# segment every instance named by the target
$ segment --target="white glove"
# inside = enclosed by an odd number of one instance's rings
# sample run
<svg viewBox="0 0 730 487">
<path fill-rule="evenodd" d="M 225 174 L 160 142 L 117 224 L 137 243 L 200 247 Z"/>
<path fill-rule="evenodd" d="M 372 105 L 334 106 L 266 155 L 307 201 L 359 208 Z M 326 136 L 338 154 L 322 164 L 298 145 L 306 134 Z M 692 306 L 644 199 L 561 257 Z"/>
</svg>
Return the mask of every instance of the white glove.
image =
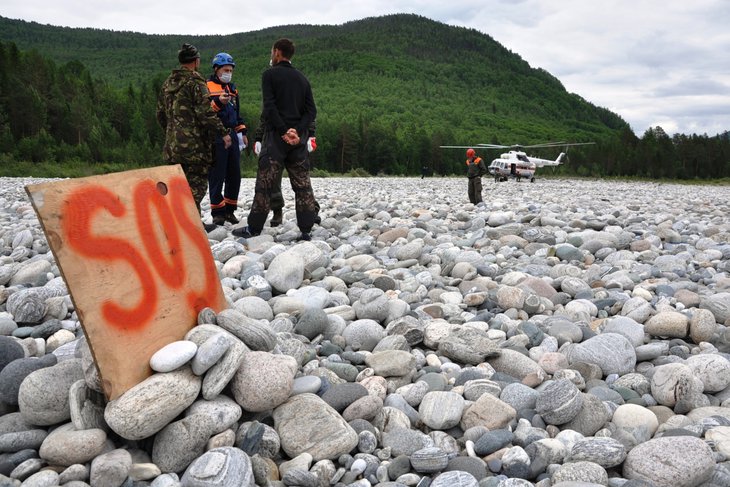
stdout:
<svg viewBox="0 0 730 487">
<path fill-rule="evenodd" d="M 314 137 L 309 137 L 307 141 L 307 146 L 308 152 L 312 152 L 317 149 L 316 138 Z"/>
<path fill-rule="evenodd" d="M 239 132 L 236 134 L 237 136 L 239 148 L 239 151 L 242 151 L 246 146 L 245 142 L 244 144 L 243 136 L 241 132 Z"/>
<path fill-rule="evenodd" d="M 261 143 L 260 141 L 256 141 L 254 145 L 254 152 L 256 156 L 259 156 L 261 152 Z"/>
</svg>

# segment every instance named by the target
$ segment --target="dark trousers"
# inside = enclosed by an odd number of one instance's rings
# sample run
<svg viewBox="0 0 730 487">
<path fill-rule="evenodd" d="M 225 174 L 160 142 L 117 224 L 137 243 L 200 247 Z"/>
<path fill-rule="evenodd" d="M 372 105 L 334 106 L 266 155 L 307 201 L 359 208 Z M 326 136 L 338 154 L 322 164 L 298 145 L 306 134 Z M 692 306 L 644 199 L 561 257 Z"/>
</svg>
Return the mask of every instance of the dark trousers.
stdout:
<svg viewBox="0 0 730 487">
<path fill-rule="evenodd" d="M 283 175 L 283 171 L 281 172 L 277 180 L 276 185 L 271 194 L 270 203 L 271 210 L 275 212 L 282 211 L 285 204 L 281 187 L 281 184 Z M 315 198 L 315 213 L 318 214 L 321 208 Z"/>
<path fill-rule="evenodd" d="M 263 228 L 271 207 L 272 194 L 278 189 L 280 194 L 282 173 L 284 168 L 288 171 L 291 186 L 294 192 L 297 221 L 300 230 L 305 233 L 309 233 L 314 225 L 315 209 L 315 201 L 311 184 L 309 170 L 308 151 L 305 143 L 301 143 L 296 146 L 291 146 L 283 141 L 276 133 L 266 133 L 263 139 L 262 150 L 259 159 L 253 203 L 248 219 L 248 225 L 252 233 L 260 233 Z M 301 140 L 306 141 L 306 133 Z"/>
<path fill-rule="evenodd" d="M 476 204 L 482 201 L 482 185 L 481 176 L 474 177 L 468 177 L 468 196 L 471 203 Z"/>
<path fill-rule="evenodd" d="M 210 169 L 208 175 L 208 180 L 211 208 L 211 214 L 214 216 L 219 215 L 223 216 L 227 213 L 232 213 L 236 210 L 241 180 L 240 171 L 240 152 L 237 140 L 233 136 L 233 142 L 227 150 L 222 141 L 216 141 L 214 149 L 215 163 Z"/>
</svg>

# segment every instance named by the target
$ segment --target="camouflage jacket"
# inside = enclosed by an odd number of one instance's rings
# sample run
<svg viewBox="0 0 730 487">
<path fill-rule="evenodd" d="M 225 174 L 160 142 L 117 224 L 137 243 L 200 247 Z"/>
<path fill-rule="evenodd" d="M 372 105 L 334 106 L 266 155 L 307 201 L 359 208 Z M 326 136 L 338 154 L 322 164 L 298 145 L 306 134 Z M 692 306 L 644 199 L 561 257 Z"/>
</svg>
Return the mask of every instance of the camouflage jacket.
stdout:
<svg viewBox="0 0 730 487">
<path fill-rule="evenodd" d="M 211 107 L 209 93 L 205 80 L 199 73 L 182 68 L 174 70 L 163 84 L 158 98 L 157 109 L 157 120 L 165 132 L 165 141 L 163 149 L 163 160 L 169 164 L 206 165 L 213 165 L 212 147 L 216 135 L 222 136 L 229 133 Z"/>
</svg>

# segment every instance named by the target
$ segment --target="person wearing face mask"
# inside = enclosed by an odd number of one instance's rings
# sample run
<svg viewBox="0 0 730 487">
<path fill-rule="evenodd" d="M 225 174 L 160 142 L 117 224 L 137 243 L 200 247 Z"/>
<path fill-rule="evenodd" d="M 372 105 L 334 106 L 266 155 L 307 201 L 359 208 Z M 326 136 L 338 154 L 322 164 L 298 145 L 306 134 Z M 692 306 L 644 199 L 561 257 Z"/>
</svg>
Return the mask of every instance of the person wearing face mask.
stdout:
<svg viewBox="0 0 730 487">
<path fill-rule="evenodd" d="M 213 72 L 207 81 L 207 86 L 211 97 L 210 105 L 212 109 L 218 116 L 223 124 L 238 140 L 227 148 L 220 137 L 216 138 L 214 149 L 215 165 L 209 169 L 208 180 L 212 218 L 214 224 L 222 226 L 227 221 L 233 224 L 237 224 L 238 220 L 233 212 L 237 209 L 237 202 L 240 186 L 240 159 L 241 151 L 248 145 L 247 134 L 247 128 L 243 119 L 240 114 L 238 91 L 232 81 L 235 65 L 233 57 L 224 51 L 215 55 L 212 61 Z"/>
<path fill-rule="evenodd" d="M 215 137 L 219 140 L 222 147 L 227 148 L 232 144 L 229 131 L 211 108 L 208 89 L 204 78 L 199 74 L 200 56 L 198 49 L 193 45 L 184 43 L 178 53 L 179 68 L 174 70 L 163 84 L 158 96 L 156 114 L 158 122 L 165 132 L 165 139 L 163 149 L 163 160 L 169 164 L 180 164 L 188 181 L 196 205 L 199 209 L 208 185 L 208 169 L 213 163 L 211 152 L 211 145 Z"/>
</svg>

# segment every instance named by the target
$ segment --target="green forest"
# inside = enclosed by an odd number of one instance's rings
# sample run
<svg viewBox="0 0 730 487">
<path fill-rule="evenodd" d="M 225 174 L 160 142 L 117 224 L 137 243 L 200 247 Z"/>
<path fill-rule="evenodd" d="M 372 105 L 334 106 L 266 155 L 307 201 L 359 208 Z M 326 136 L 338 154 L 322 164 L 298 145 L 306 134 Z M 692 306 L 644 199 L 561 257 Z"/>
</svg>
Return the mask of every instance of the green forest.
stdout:
<svg viewBox="0 0 730 487">
<path fill-rule="evenodd" d="M 311 157 L 318 174 L 417 175 L 425 165 L 435 175 L 462 174 L 464 151 L 441 149 L 440 145 L 527 144 L 560 141 L 596 143 L 569 149 L 569 161 L 553 173 L 598 177 L 632 176 L 673 179 L 713 179 L 730 177 L 730 133 L 667 135 L 661 127 L 652 127 L 638 138 L 620 116 L 566 91 L 560 81 L 543 69 L 536 69 L 489 36 L 472 29 L 450 26 L 415 15 L 400 14 L 360 20 L 336 26 L 291 25 L 225 36 L 179 36 L 58 27 L 0 17 L 0 165 L 5 176 L 37 165 L 63 176 L 65 169 L 87 167 L 89 173 L 160 164 L 163 134 L 155 119 L 156 98 L 163 80 L 177 64 L 177 51 L 183 42 L 193 42 L 202 53 L 201 73 L 207 77 L 211 72 L 209 61 L 218 51 L 230 52 L 237 63 L 233 78 L 240 92 L 242 113 L 252 131 L 258 123 L 261 103 L 260 78 L 268 63 L 270 47 L 279 36 L 293 39 L 298 49 L 291 62 L 309 77 L 318 108 L 317 131 L 318 150 Z M 249 151 L 242 158 L 244 174 L 253 175 L 256 159 Z M 533 155 L 554 159 L 557 151 L 542 149 Z M 481 155 L 489 161 L 500 154 L 484 149 Z"/>
</svg>

